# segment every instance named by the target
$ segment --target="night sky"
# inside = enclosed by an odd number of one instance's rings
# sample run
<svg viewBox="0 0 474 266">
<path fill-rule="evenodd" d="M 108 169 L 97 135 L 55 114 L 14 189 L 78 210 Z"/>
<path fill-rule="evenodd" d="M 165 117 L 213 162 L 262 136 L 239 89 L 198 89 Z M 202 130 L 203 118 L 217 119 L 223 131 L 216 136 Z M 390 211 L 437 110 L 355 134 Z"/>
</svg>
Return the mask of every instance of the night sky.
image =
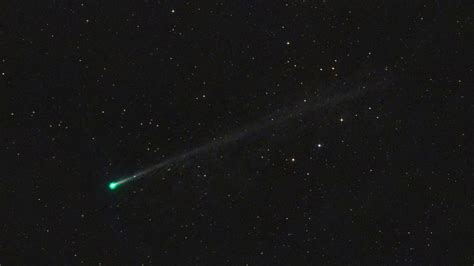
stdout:
<svg viewBox="0 0 474 266">
<path fill-rule="evenodd" d="M 335 1 L 331 0 L 267 1 L 71 1 L 51 0 L 2 2 L 0 10 L 0 211 L 0 265 L 429 265 L 472 265 L 474 261 L 473 111 L 474 1 L 443 1 Z M 108 183 L 127 178 L 177 156 L 162 167 L 111 190 Z"/>
</svg>

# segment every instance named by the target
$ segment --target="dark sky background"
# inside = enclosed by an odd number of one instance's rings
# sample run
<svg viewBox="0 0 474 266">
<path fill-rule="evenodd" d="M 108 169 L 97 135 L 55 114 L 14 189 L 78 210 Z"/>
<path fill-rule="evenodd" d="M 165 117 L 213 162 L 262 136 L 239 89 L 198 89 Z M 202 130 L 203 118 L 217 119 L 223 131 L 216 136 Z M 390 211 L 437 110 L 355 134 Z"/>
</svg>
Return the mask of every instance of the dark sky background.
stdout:
<svg viewBox="0 0 474 266">
<path fill-rule="evenodd" d="M 474 263 L 473 108 L 473 77 L 474 6 L 472 1 L 331 1 L 167 1 L 151 0 L 129 1 L 14 1 L 0 3 L 0 166 L 0 264 L 11 265 L 371 265 L 470 265 Z M 132 175 L 150 166 L 270 118 L 278 118 L 294 112 L 294 118 L 266 127 L 243 138 L 189 158 L 112 191 L 107 188 L 109 182 Z M 314 105 L 366 86 L 368 93 L 305 113 L 295 112 L 303 104 Z"/>
</svg>

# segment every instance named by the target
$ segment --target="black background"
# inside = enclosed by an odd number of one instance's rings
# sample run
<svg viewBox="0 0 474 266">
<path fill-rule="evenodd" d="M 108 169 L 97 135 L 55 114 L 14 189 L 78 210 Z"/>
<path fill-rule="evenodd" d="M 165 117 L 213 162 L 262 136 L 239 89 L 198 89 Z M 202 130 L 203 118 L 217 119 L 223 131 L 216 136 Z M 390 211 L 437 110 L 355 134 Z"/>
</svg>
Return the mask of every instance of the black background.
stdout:
<svg viewBox="0 0 474 266">
<path fill-rule="evenodd" d="M 175 265 L 294 265 L 317 264 L 396 265 L 457 265 L 474 263 L 474 224 L 472 120 L 473 1 L 207 1 L 53 1 L 2 2 L 0 10 L 0 155 L 2 170 L 0 182 L 0 263 L 7 265 L 98 265 L 170 264 Z M 173 156 L 242 130 L 250 125 L 291 113 L 303 104 L 316 104 L 364 86 L 369 89 L 363 96 L 301 114 L 210 151 L 205 152 L 111 191 L 107 183 L 123 178 Z"/>
</svg>

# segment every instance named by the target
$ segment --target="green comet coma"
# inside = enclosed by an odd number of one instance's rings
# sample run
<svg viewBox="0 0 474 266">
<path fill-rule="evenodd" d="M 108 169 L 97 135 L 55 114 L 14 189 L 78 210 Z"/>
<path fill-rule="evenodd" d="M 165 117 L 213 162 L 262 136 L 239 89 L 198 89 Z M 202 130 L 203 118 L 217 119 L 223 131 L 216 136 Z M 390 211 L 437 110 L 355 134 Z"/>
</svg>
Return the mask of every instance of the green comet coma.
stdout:
<svg viewBox="0 0 474 266">
<path fill-rule="evenodd" d="M 114 190 L 118 185 L 117 183 L 112 182 L 110 183 L 109 184 L 109 188 L 110 190 Z"/>
</svg>

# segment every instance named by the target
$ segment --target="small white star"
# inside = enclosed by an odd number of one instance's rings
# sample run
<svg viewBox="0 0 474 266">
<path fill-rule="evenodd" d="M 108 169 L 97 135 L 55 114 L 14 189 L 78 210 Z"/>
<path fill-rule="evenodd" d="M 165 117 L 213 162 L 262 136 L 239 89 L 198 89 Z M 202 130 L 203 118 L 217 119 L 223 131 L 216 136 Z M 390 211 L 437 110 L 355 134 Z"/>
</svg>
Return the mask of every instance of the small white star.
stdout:
<svg viewBox="0 0 474 266">
<path fill-rule="evenodd" d="M 291 158 L 291 161 L 294 162 L 295 162 L 295 158 Z"/>
<path fill-rule="evenodd" d="M 340 122 L 343 122 L 345 120 L 342 118 L 340 118 Z"/>
<path fill-rule="evenodd" d="M 320 144 L 317 144 L 317 147 L 320 148 L 322 147 L 322 144 L 318 143 Z"/>
</svg>

